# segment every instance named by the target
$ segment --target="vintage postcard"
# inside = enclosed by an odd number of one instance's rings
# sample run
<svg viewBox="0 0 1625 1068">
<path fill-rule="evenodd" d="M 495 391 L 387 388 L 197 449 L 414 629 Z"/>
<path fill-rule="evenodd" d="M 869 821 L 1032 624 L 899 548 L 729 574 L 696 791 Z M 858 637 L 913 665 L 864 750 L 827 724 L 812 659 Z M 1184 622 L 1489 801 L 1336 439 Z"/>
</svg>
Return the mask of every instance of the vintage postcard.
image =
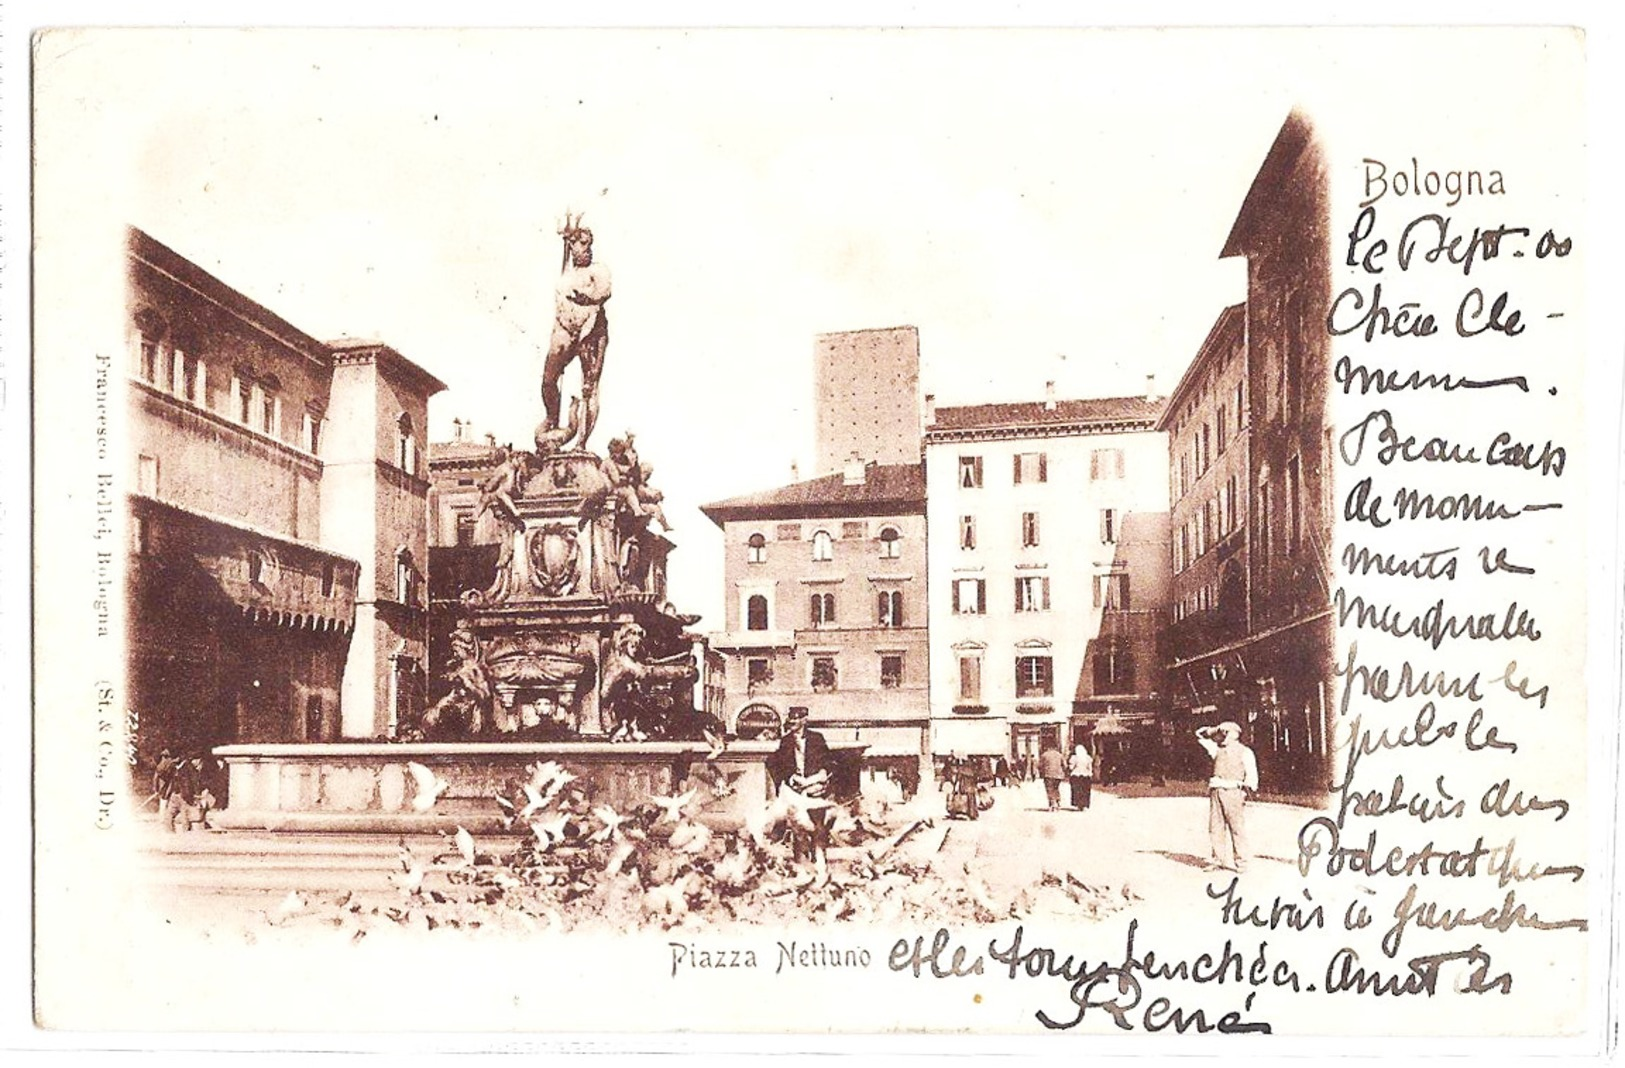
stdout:
<svg viewBox="0 0 1625 1068">
<path fill-rule="evenodd" d="M 1579 28 L 948 30 L 49 30 L 35 37 L 35 1017 L 52 1031 L 959 1035 L 971 1042 L 1086 1034 L 1097 1051 L 1219 1051 L 1219 1035 L 1256 1035 L 1326 1053 L 1397 1039 L 1412 1053 L 1492 1038 L 1503 1053 L 1592 1054 L 1608 1048 L 1612 962 L 1618 362 L 1595 359 L 1590 268 L 1608 253 L 1588 194 L 1587 39 Z"/>
</svg>

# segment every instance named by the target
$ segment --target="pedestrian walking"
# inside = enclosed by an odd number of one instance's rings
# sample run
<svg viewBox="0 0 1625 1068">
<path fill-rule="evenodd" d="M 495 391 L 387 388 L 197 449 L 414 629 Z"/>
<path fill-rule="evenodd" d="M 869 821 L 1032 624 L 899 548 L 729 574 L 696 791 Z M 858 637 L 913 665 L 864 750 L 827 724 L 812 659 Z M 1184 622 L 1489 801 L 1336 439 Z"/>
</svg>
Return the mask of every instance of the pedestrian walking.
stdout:
<svg viewBox="0 0 1625 1068">
<path fill-rule="evenodd" d="M 1245 827 L 1245 802 L 1247 793 L 1256 793 L 1259 785 L 1256 758 L 1252 750 L 1240 741 L 1241 729 L 1235 722 L 1226 721 L 1216 727 L 1199 729 L 1194 734 L 1213 762 L 1212 775 L 1209 781 L 1210 810 L 1209 825 L 1211 860 L 1208 870 L 1227 869 L 1241 872 L 1245 870 L 1248 856 Z"/>
<path fill-rule="evenodd" d="M 1060 787 L 1066 773 L 1065 759 L 1059 749 L 1053 744 L 1049 744 L 1039 755 L 1039 772 L 1044 781 L 1049 811 L 1057 811 L 1060 806 Z"/>
<path fill-rule="evenodd" d="M 1072 806 L 1079 811 L 1090 808 L 1093 771 L 1093 760 L 1088 748 L 1082 743 L 1077 743 L 1069 760 L 1068 765 Z"/>
<path fill-rule="evenodd" d="M 974 758 L 968 759 L 956 754 L 950 760 L 948 771 L 949 795 L 947 802 L 947 813 L 949 818 L 975 820 L 979 818 L 980 775 Z"/>
</svg>

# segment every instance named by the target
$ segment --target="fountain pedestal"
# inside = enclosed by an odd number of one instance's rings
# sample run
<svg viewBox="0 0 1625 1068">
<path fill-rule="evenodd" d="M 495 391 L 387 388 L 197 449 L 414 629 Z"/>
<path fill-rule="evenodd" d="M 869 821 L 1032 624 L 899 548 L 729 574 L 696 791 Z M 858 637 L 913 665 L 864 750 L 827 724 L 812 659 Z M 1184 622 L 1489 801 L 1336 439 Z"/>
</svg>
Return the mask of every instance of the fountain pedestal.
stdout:
<svg viewBox="0 0 1625 1068">
<path fill-rule="evenodd" d="M 225 746 L 215 751 L 229 767 L 231 807 L 215 817 L 220 826 L 275 831 L 367 833 L 448 833 L 461 826 L 478 835 L 502 831 L 501 811 L 492 798 L 516 794 L 513 783 L 527 781 L 531 763 L 554 760 L 591 785 L 595 801 L 621 810 L 646 802 L 651 795 L 674 795 L 697 764 L 707 762 L 708 747 L 694 742 L 569 742 L 363 743 Z M 764 742 L 735 742 L 713 761 L 732 784 L 735 793 L 712 804 L 699 818 L 720 827 L 737 827 L 745 812 L 768 799 L 770 788 L 764 765 L 775 744 Z M 421 763 L 447 782 L 448 788 L 429 812 L 415 812 L 413 782 L 407 763 Z"/>
</svg>

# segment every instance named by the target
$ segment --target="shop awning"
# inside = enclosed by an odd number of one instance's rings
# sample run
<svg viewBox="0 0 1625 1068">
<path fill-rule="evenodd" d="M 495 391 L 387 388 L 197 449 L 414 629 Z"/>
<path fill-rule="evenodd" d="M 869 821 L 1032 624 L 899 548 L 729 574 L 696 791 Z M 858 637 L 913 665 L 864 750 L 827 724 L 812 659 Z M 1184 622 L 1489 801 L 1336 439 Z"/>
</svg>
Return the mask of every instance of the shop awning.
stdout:
<svg viewBox="0 0 1625 1068">
<path fill-rule="evenodd" d="M 931 750 L 934 754 L 989 755 L 1001 755 L 1010 751 L 1007 721 L 1003 719 L 963 718 L 933 720 L 931 726 Z"/>
</svg>

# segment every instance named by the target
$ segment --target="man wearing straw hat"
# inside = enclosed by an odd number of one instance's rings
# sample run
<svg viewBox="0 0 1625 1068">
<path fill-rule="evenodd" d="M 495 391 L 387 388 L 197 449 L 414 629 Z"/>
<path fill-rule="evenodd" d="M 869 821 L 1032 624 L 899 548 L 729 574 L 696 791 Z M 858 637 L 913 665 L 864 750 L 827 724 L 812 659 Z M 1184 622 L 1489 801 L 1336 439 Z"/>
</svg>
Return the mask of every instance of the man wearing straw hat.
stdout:
<svg viewBox="0 0 1625 1068">
<path fill-rule="evenodd" d="M 1240 741 L 1241 729 L 1234 721 L 1226 721 L 1215 727 L 1198 729 L 1194 734 L 1213 761 L 1213 769 L 1209 784 L 1210 809 L 1209 824 L 1211 859 L 1208 870 L 1229 869 L 1239 873 L 1245 870 L 1247 855 L 1244 814 L 1246 794 L 1258 790 L 1258 776 L 1255 753 Z"/>
</svg>

